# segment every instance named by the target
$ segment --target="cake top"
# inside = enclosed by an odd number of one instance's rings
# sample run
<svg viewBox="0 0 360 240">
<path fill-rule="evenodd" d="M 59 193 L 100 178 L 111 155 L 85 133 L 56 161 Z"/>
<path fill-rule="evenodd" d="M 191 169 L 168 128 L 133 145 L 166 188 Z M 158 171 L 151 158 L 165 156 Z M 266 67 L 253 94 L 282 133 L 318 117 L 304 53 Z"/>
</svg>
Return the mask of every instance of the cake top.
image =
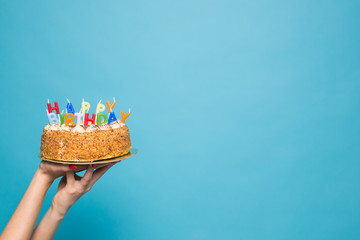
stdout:
<svg viewBox="0 0 360 240">
<path fill-rule="evenodd" d="M 77 125 L 75 126 L 68 126 L 64 124 L 61 125 L 57 124 L 51 124 L 53 125 L 48 124 L 44 127 L 44 131 L 66 131 L 70 132 L 79 133 L 91 132 L 100 130 L 101 131 L 105 130 L 116 129 L 124 126 L 126 125 L 119 120 L 116 121 L 109 124 L 104 123 L 100 126 L 99 126 L 92 124 L 88 126 Z"/>
</svg>

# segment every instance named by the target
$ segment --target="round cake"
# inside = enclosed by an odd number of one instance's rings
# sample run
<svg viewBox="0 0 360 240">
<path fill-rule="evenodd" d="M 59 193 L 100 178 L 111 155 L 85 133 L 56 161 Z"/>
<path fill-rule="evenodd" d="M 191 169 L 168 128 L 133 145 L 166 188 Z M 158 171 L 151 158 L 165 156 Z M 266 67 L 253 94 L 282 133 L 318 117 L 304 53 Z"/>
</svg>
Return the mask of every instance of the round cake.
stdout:
<svg viewBox="0 0 360 240">
<path fill-rule="evenodd" d="M 130 136 L 128 127 L 123 123 L 118 120 L 109 124 L 104 124 L 100 126 L 94 125 L 87 126 L 77 125 L 73 127 L 64 125 L 59 126 L 58 124 L 46 125 L 42 133 L 40 153 L 42 158 L 67 161 L 71 161 L 75 160 L 82 161 L 92 161 L 111 158 L 127 154 L 131 148 Z"/>
</svg>

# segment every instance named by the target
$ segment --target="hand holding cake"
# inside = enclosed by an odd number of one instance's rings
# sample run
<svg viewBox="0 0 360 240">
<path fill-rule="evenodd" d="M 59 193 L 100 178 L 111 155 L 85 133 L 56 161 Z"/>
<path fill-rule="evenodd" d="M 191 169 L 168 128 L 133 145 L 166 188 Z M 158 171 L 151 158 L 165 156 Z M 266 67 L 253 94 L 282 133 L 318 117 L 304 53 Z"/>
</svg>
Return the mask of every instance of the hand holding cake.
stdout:
<svg viewBox="0 0 360 240">
<path fill-rule="evenodd" d="M 54 236 L 58 227 L 70 208 L 78 199 L 92 188 L 96 181 L 98 181 L 100 178 L 113 164 L 106 164 L 102 165 L 97 165 L 95 171 L 93 166 L 89 165 L 83 177 L 78 176 L 74 171 L 66 171 L 66 175 L 64 176 L 59 183 L 57 192 L 53 199 L 51 207 L 49 209 L 37 226 L 34 231 L 32 235 L 31 239 L 52 239 Z"/>
</svg>

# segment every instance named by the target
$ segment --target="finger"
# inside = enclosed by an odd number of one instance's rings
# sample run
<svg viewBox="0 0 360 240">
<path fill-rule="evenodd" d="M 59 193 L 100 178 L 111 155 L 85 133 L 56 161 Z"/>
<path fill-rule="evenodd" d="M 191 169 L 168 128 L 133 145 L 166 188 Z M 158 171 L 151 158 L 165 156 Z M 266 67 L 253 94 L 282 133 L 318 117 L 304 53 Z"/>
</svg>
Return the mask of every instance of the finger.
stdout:
<svg viewBox="0 0 360 240">
<path fill-rule="evenodd" d="M 108 165 L 103 167 L 102 167 L 95 170 L 93 174 L 91 181 L 90 179 L 90 184 L 91 186 L 95 184 L 96 180 L 97 182 L 101 176 L 104 175 L 104 174 L 108 169 L 112 167 L 112 165 Z"/>
<path fill-rule="evenodd" d="M 66 182 L 66 178 L 64 175 L 59 182 L 58 187 L 58 192 L 64 185 L 65 187 L 67 180 Z"/>
<path fill-rule="evenodd" d="M 88 184 L 91 179 L 93 175 L 93 168 L 90 164 L 84 175 L 82 179 L 81 180 L 84 184 Z"/>
<path fill-rule="evenodd" d="M 74 174 L 76 174 L 72 171 L 68 171 L 67 173 L 66 171 L 66 177 L 67 183 L 72 184 L 75 182 L 75 178 Z"/>
<path fill-rule="evenodd" d="M 102 168 L 102 167 L 110 165 L 112 163 L 106 163 L 102 164 L 92 164 L 91 166 L 95 169 Z"/>
</svg>

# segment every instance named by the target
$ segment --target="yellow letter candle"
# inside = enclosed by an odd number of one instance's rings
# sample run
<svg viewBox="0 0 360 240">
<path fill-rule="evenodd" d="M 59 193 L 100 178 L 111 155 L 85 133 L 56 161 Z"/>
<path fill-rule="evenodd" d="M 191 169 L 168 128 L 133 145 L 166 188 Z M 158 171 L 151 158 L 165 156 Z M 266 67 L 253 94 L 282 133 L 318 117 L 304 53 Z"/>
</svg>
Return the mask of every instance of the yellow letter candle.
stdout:
<svg viewBox="0 0 360 240">
<path fill-rule="evenodd" d="M 102 102 L 100 101 L 102 101 L 101 99 L 97 105 L 96 112 L 96 114 L 103 112 L 105 109 L 105 105 L 100 103 Z"/>
<path fill-rule="evenodd" d="M 90 103 L 88 102 L 84 102 L 84 99 L 83 99 L 81 107 L 81 112 L 84 113 L 85 113 L 85 111 L 90 109 Z"/>
</svg>

